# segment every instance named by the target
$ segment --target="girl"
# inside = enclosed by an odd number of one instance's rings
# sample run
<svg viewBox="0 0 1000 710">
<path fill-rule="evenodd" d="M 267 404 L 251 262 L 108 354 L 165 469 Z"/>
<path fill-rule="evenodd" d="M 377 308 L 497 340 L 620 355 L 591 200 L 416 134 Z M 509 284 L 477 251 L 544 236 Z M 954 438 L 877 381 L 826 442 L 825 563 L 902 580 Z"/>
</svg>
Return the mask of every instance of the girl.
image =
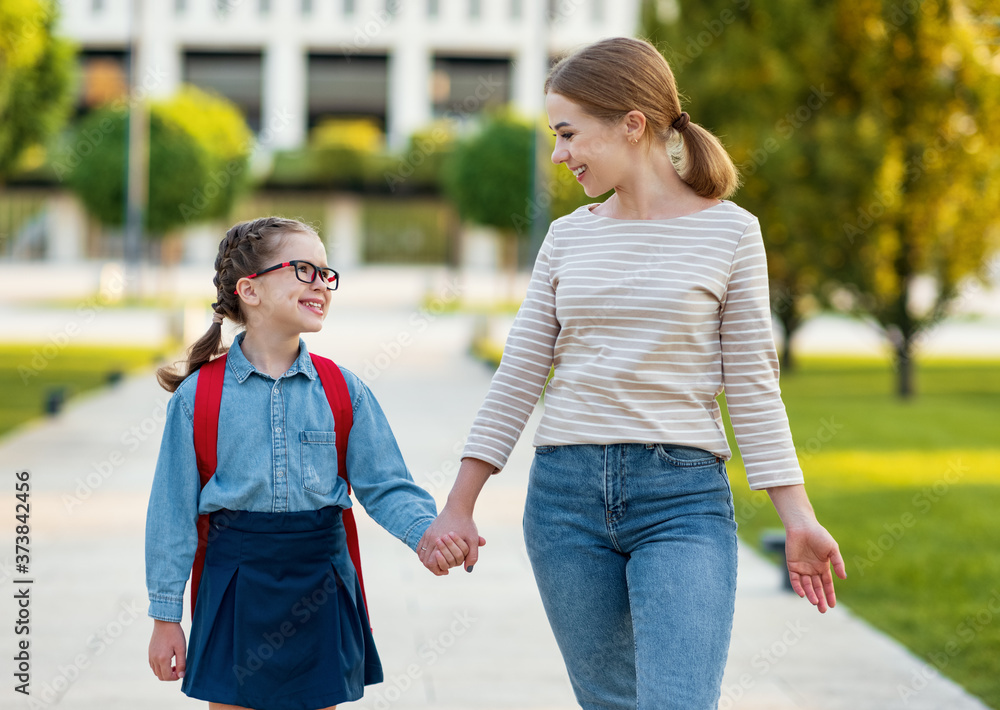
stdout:
<svg viewBox="0 0 1000 710">
<path fill-rule="evenodd" d="M 554 366 L 538 431 L 524 517 L 524 535 L 536 580 L 580 706 L 587 709 L 704 710 L 717 707 L 732 625 L 736 579 L 736 527 L 725 462 L 731 457 L 716 397 L 724 390 L 752 489 L 767 489 L 786 528 L 788 569 L 793 588 L 823 612 L 836 603 L 830 566 L 843 578 L 845 566 L 835 541 L 817 521 L 807 497 L 778 387 L 778 364 L 772 340 L 765 255 L 758 220 L 725 198 L 738 186 L 735 167 L 716 137 L 682 113 L 671 69 L 655 48 L 643 41 L 615 37 L 592 45 L 554 66 L 545 84 L 547 114 L 556 138 L 552 161 L 571 170 L 590 198 L 615 190 L 607 201 L 583 207 L 553 223 L 538 255 L 527 295 L 509 335 L 501 363 L 469 437 L 458 477 L 442 514 L 425 535 L 428 541 L 445 529 L 459 531 L 470 545 L 466 565 L 477 562 L 474 504 L 488 477 L 503 467 Z"/>
<path fill-rule="evenodd" d="M 324 246 L 316 233 L 301 222 L 271 217 L 234 225 L 221 243 L 215 265 L 218 297 L 210 330 L 192 347 L 183 376 L 165 368 L 157 372 L 161 385 L 172 392 L 147 515 L 146 558 L 149 614 L 155 621 L 149 652 L 150 666 L 161 681 L 183 678 L 182 691 L 217 708 L 233 706 L 274 710 L 314 710 L 361 698 L 364 686 L 382 681 L 382 670 L 371 634 L 359 578 L 350 558 L 342 511 L 351 507 L 347 482 L 337 474 L 339 452 L 359 501 L 379 524 L 414 550 L 437 511 L 432 497 L 412 481 L 382 410 L 367 387 L 351 372 L 340 369 L 348 395 L 342 401 L 351 411 L 335 416 L 321 377 L 333 377 L 311 358 L 299 334 L 321 330 L 339 275 L 328 267 Z M 245 326 L 222 361 L 206 369 L 222 374 L 216 446 L 195 447 L 194 421 L 204 401 L 198 371 L 220 352 L 223 316 Z M 180 625 L 183 593 L 199 545 L 197 519 L 209 515 L 203 566 L 196 563 L 191 596 L 196 592 L 189 648 Z M 461 562 L 468 548 L 462 539 L 445 536 L 424 552 L 436 575 Z M 346 444 L 338 439 L 344 421 L 353 418 Z M 209 465 L 207 482 L 202 458 L 217 453 L 217 465 Z"/>
</svg>

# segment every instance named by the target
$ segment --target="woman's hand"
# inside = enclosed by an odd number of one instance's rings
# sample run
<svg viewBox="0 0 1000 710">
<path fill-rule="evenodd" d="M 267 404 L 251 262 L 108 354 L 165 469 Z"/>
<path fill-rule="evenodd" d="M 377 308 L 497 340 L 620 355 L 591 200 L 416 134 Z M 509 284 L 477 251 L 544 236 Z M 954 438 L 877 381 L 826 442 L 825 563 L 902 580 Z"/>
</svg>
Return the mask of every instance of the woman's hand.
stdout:
<svg viewBox="0 0 1000 710">
<path fill-rule="evenodd" d="M 793 590 L 801 597 L 805 597 L 823 613 L 836 605 L 836 599 L 831 566 L 840 579 L 846 579 L 846 567 L 836 542 L 827 530 L 819 525 L 803 484 L 772 487 L 767 490 L 786 530 L 785 554 L 789 577 Z"/>
<path fill-rule="evenodd" d="M 447 506 L 425 532 L 418 545 L 418 555 L 422 563 L 433 573 L 438 576 L 447 575 L 449 568 L 465 563 L 467 571 L 471 572 L 473 566 L 478 560 L 478 547 L 486 545 L 486 540 L 478 535 L 478 530 L 471 516 L 453 514 Z"/>
<path fill-rule="evenodd" d="M 184 632 L 179 623 L 154 620 L 154 627 L 149 647 L 149 664 L 156 676 L 162 681 L 173 681 L 183 678 L 185 672 L 186 656 L 186 642 Z M 171 663 L 176 657 L 176 667 Z"/>
<path fill-rule="evenodd" d="M 817 523 L 801 527 L 789 526 L 786 531 L 785 553 L 789 577 L 793 590 L 801 597 L 805 597 L 823 613 L 837 604 L 831 566 L 840 579 L 846 579 L 846 567 L 836 542 L 827 530 Z"/>
</svg>

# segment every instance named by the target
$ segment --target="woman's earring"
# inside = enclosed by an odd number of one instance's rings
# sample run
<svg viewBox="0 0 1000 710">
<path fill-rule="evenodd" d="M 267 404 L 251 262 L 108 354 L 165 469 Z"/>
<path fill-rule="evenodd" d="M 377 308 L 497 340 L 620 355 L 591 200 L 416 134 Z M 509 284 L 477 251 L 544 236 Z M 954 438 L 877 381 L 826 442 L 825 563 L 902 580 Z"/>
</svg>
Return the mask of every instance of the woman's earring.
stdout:
<svg viewBox="0 0 1000 710">
<path fill-rule="evenodd" d="M 637 145 L 638 141 L 638 139 L 634 138 L 631 141 L 631 142 L 633 145 Z"/>
</svg>

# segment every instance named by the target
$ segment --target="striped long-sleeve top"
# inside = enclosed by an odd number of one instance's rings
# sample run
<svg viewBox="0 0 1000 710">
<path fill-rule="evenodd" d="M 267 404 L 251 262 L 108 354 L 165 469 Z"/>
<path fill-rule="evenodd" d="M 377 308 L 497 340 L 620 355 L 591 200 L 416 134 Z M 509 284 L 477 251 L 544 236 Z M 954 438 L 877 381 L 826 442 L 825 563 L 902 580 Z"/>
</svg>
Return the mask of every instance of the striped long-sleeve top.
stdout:
<svg viewBox="0 0 1000 710">
<path fill-rule="evenodd" d="M 772 334 L 765 252 L 758 219 L 732 202 L 726 201 L 684 217 L 656 220 L 620 220 L 595 215 L 587 205 L 553 222 L 538 255 L 526 297 L 516 317 L 490 390 L 473 424 L 463 455 L 503 468 L 544 388 L 544 410 L 533 445 L 657 443 L 700 447 L 728 460 L 731 456 L 716 396 L 725 390 L 728 409 L 752 489 L 803 482 L 779 389 L 778 364 Z"/>
</svg>

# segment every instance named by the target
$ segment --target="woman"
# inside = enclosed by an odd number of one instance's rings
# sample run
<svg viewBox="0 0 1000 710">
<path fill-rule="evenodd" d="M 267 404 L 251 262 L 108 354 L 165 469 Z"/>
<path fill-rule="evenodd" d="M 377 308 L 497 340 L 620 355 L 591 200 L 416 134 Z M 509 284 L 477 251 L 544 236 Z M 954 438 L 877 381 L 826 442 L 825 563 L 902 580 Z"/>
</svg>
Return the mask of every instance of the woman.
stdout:
<svg viewBox="0 0 1000 710">
<path fill-rule="evenodd" d="M 717 139 L 682 113 L 673 76 L 663 57 L 647 42 L 618 37 L 593 44 L 554 66 L 545 84 L 547 114 L 557 142 L 551 159 L 572 171 L 589 197 L 615 192 L 606 202 L 581 208 L 552 224 L 537 258 L 528 293 L 514 323 L 499 368 L 469 436 L 458 477 L 444 509 L 420 544 L 429 548 L 444 533 L 455 530 L 469 544 L 468 570 L 478 559 L 474 504 L 487 479 L 504 466 L 554 366 L 537 435 L 524 517 L 526 545 L 545 608 L 582 708 L 699 709 L 717 707 L 731 631 L 736 583 L 736 528 L 725 463 L 731 456 L 715 396 L 724 390 L 751 487 L 768 491 L 787 531 L 786 555 L 792 587 L 823 612 L 836 603 L 830 564 L 842 579 L 846 573 L 836 542 L 816 519 L 805 491 L 778 386 L 778 364 L 772 339 L 765 257 L 758 220 L 725 198 L 737 188 L 736 168 Z"/>
</svg>

